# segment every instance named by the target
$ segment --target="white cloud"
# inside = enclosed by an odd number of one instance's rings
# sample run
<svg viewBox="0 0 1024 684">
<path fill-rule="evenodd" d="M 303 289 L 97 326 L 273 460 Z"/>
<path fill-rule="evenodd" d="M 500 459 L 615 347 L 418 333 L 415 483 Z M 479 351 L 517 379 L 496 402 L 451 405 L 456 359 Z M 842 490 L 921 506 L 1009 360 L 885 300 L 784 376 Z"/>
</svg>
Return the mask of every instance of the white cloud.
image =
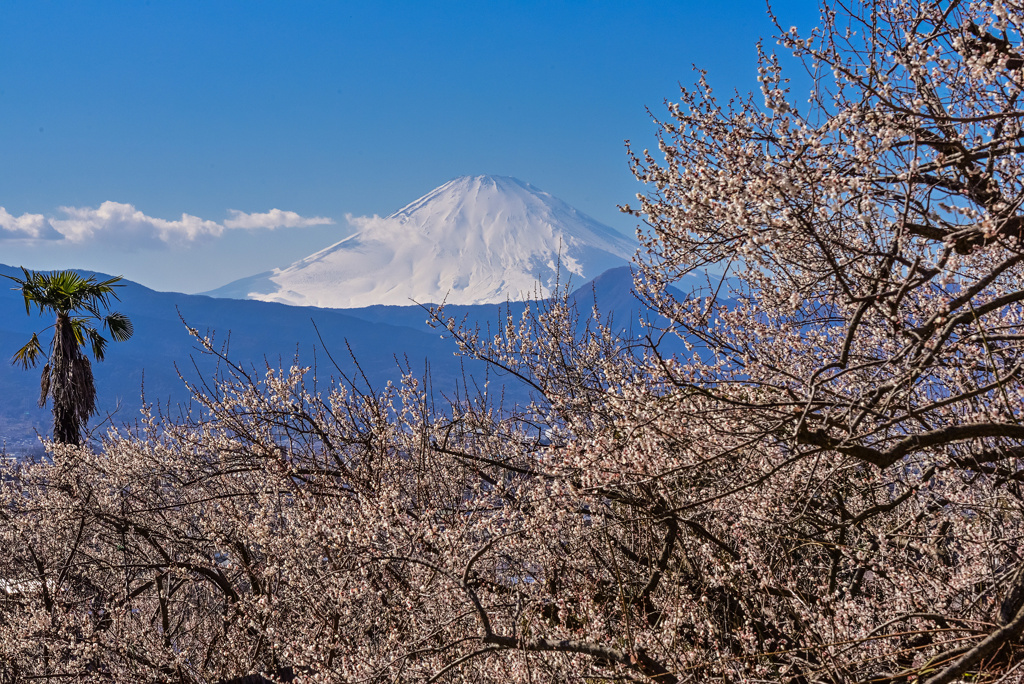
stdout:
<svg viewBox="0 0 1024 684">
<path fill-rule="evenodd" d="M 328 217 L 304 217 L 295 212 L 275 209 L 262 213 L 248 213 L 237 210 L 229 210 L 229 218 L 221 223 L 184 213 L 176 221 L 148 216 L 131 204 L 107 201 L 96 207 L 61 206 L 57 217 L 26 213 L 16 217 L 0 206 L 0 239 L 44 239 L 78 244 L 89 243 L 114 245 L 130 250 L 142 247 L 181 246 L 221 236 L 227 228 L 248 230 L 304 227 L 335 223 Z"/>
<path fill-rule="evenodd" d="M 51 226 L 49 221 L 41 214 L 34 214 L 24 213 L 20 216 L 15 216 L 9 213 L 4 207 L 0 207 L 0 238 L 60 239 L 61 235 Z"/>
<path fill-rule="evenodd" d="M 97 208 L 85 207 L 59 207 L 68 218 L 50 220 L 51 225 L 68 240 L 77 243 L 100 240 L 117 242 L 127 247 L 165 244 L 182 244 L 206 237 L 215 237 L 221 235 L 224 229 L 219 223 L 183 213 L 180 220 L 168 220 L 147 216 L 130 204 L 106 201 Z"/>
<path fill-rule="evenodd" d="M 224 227 L 232 229 L 257 229 L 264 228 L 271 229 L 284 227 L 291 228 L 333 224 L 333 220 L 326 217 L 317 217 L 305 218 L 294 212 L 274 208 L 264 213 L 247 213 L 233 209 L 229 210 L 230 218 L 224 221 Z"/>
</svg>

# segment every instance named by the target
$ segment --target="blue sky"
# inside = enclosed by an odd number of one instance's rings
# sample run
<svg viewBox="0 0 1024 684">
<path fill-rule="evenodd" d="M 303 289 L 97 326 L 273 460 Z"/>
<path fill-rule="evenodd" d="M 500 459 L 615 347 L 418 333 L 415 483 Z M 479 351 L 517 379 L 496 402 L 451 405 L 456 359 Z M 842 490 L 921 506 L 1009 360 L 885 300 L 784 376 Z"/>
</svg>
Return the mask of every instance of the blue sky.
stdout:
<svg viewBox="0 0 1024 684">
<path fill-rule="evenodd" d="M 157 289 L 198 292 L 295 260 L 350 233 L 345 216 L 386 215 L 455 176 L 486 173 L 519 177 L 628 234 L 636 223 L 616 210 L 640 189 L 629 173 L 623 140 L 652 147 L 654 128 L 644 107 L 660 114 L 663 102 L 694 81 L 693 64 L 707 69 L 720 94 L 756 89 L 756 39 L 774 46 L 772 27 L 761 0 L 646 2 L 374 2 L 280 1 L 73 2 L 1 0 L 0 10 L 0 263 L 38 268 L 84 268 L 122 275 Z M 808 28 L 818 21 L 815 3 L 789 0 L 772 5 L 782 24 Z"/>
</svg>

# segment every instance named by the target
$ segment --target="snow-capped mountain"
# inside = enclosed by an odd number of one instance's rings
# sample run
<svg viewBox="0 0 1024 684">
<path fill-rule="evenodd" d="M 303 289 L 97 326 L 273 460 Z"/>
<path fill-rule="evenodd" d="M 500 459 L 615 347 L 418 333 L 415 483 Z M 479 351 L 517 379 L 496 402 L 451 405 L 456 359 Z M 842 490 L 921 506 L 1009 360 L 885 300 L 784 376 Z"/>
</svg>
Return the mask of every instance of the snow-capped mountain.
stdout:
<svg viewBox="0 0 1024 684">
<path fill-rule="evenodd" d="M 439 187 L 387 217 L 350 218 L 358 232 L 283 269 L 279 269 L 240 280 L 205 294 L 333 308 L 352 308 L 381 304 L 406 305 L 412 303 L 484 304 L 548 295 L 559 277 L 576 285 L 629 261 L 636 247 L 632 241 L 547 193 L 515 178 L 483 175 L 459 177 Z"/>
</svg>

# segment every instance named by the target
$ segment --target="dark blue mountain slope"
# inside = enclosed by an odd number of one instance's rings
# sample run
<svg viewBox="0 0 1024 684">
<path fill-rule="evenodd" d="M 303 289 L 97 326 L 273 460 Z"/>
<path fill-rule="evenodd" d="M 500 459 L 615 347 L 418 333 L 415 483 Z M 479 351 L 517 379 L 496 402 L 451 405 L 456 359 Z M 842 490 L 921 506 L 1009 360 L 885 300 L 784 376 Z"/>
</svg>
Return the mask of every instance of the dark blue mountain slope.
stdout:
<svg viewBox="0 0 1024 684">
<path fill-rule="evenodd" d="M 441 339 L 438 332 L 358 319 L 343 311 L 159 292 L 126 281 L 113 308 L 131 317 L 136 333 L 128 342 L 109 344 L 106 361 L 93 364 L 102 413 L 118 410 L 115 422 L 132 421 L 138 414 L 144 378 L 145 397 L 148 402 L 173 405 L 188 400 L 188 393 L 178 375 L 178 369 L 189 381 L 198 379 L 193 360 L 204 375 L 213 375 L 214 360 L 197 353 L 195 342 L 188 334 L 182 320 L 202 333 L 213 332 L 215 341 L 228 344 L 229 357 L 238 365 L 255 367 L 259 377 L 266 367 L 290 366 L 297 355 L 302 366 L 316 364 L 321 377 L 339 374 L 324 353 L 324 347 L 347 375 L 358 375 L 352 354 L 373 386 L 378 387 L 401 376 L 399 362 L 422 376 L 429 358 L 432 384 L 439 388 L 452 388 L 463 379 L 463 360 L 454 357 L 452 343 Z M 23 370 L 8 363 L 13 352 L 28 340 L 31 333 L 52 324 L 52 319 L 26 314 L 21 295 L 0 283 L 0 447 L 5 439 L 11 451 L 34 442 L 34 430 L 45 433 L 49 427 L 50 411 L 37 408 L 39 369 Z M 464 369 L 482 381 L 486 371 L 483 364 L 467 362 Z M 20 270 L 0 265 L 0 273 L 20 276 Z"/>
<path fill-rule="evenodd" d="M 102 414 L 114 412 L 113 423 L 132 422 L 138 415 L 144 386 L 146 402 L 173 406 L 190 398 L 178 372 L 192 382 L 198 377 L 194 362 L 203 375 L 212 376 L 215 368 L 213 359 L 199 354 L 182 321 L 203 333 L 211 332 L 218 343 L 229 343 L 228 354 L 235 364 L 255 367 L 259 377 L 267 367 L 290 366 L 297 355 L 301 365 L 316 365 L 319 377 L 338 375 L 324 348 L 347 376 L 360 376 L 352 357 L 375 389 L 400 378 L 402 366 L 421 376 L 429 366 L 431 384 L 437 394 L 451 394 L 465 382 L 481 384 L 489 378 L 492 393 L 504 389 L 506 401 L 525 401 L 529 395 L 519 383 L 508 383 L 484 364 L 455 357 L 455 345 L 427 324 L 428 313 L 419 306 L 378 306 L 347 310 L 328 309 L 155 291 L 127 280 L 113 308 L 130 316 L 136 331 L 131 341 L 110 344 L 105 362 L 93 364 Z M 13 352 L 27 341 L 32 332 L 46 328 L 53 319 L 26 314 L 23 300 L 10 281 L 0 279 L 0 448 L 6 443 L 8 451 L 18 452 L 37 444 L 36 431 L 46 435 L 50 422 L 50 410 L 37 408 L 39 368 L 25 371 L 8 363 Z M 572 294 L 585 320 L 596 301 L 603 314 L 612 314 L 617 328 L 634 328 L 642 307 L 631 293 L 632 279 L 628 267 L 609 270 Z M 521 303 L 449 307 L 445 314 L 475 324 L 500 328 L 508 306 L 517 318 L 525 305 Z M 0 264 L 0 274 L 21 276 L 21 270 Z M 674 351 L 680 346 L 677 342 L 661 351 Z"/>
</svg>

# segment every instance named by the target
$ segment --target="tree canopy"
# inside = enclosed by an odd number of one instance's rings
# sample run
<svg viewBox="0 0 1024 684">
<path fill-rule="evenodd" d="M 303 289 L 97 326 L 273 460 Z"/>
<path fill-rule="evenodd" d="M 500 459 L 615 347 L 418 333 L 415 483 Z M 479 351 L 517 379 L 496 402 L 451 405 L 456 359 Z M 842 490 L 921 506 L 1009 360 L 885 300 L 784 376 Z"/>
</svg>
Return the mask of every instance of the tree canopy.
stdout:
<svg viewBox="0 0 1024 684">
<path fill-rule="evenodd" d="M 824 7 L 820 29 L 805 33 L 779 26 L 779 41 L 811 75 L 810 99 L 793 95 L 777 56 L 761 51 L 761 95 L 718 101 L 703 75 L 657 118 L 657 151 L 632 149 L 633 170 L 647 189 L 628 210 L 641 221 L 635 290 L 655 311 L 639 339 L 554 297 L 491 330 L 465 329 L 438 309 L 433 315 L 462 353 L 484 359 L 533 388 L 534 403 L 508 411 L 487 394 L 439 400 L 432 387 L 411 376 L 376 393 L 360 383 L 327 383 L 301 365 L 261 373 L 227 365 L 218 382 L 196 383 L 194 413 L 173 421 L 151 413 L 137 429 L 111 432 L 96 453 L 55 445 L 52 463 L 18 467 L 3 477 L 0 574 L 0 656 L 10 679 L 60 676 L 97 681 L 215 682 L 254 673 L 342 682 L 892 682 L 1019 681 L 1024 623 L 1022 363 L 1024 280 L 1021 89 L 1024 85 L 1024 10 L 1010 3 L 896 0 Z M 676 297 L 672 284 L 692 273 L 705 273 L 707 288 Z M 664 335 L 680 335 L 688 353 L 662 354 Z"/>
</svg>

